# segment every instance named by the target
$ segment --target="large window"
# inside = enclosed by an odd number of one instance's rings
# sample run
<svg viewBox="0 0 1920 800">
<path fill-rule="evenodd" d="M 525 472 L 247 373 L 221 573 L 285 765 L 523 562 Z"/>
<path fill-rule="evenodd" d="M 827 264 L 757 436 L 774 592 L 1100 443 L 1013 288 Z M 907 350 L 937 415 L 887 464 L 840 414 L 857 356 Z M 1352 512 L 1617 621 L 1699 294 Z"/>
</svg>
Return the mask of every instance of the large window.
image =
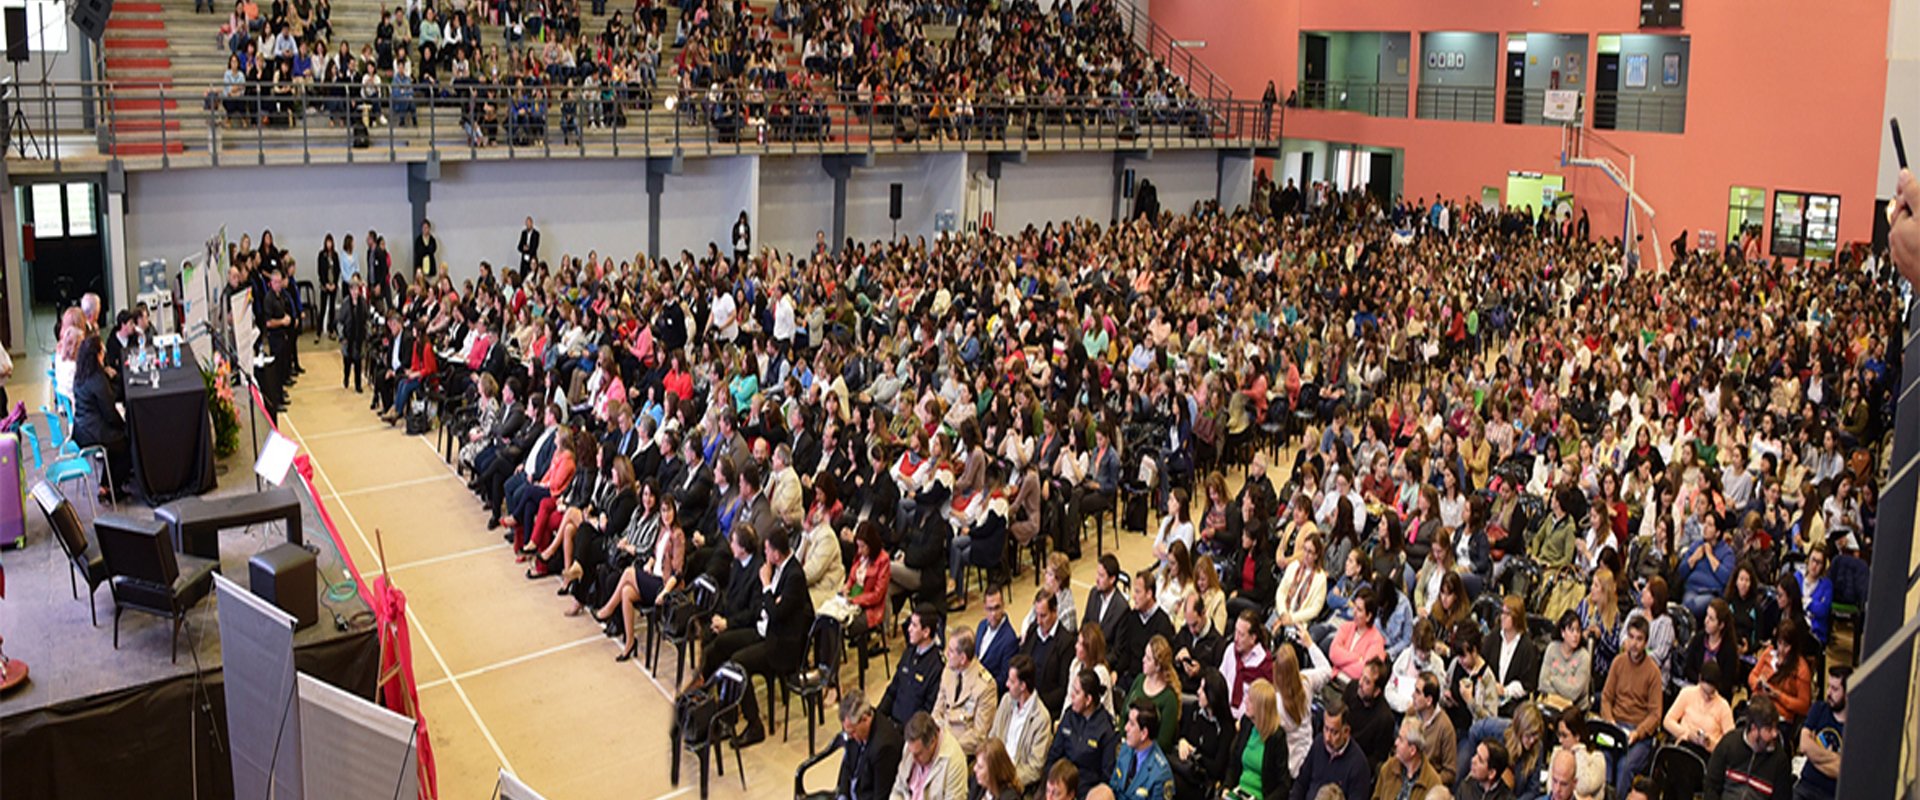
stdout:
<svg viewBox="0 0 1920 800">
<path fill-rule="evenodd" d="M 1739 245 L 1743 240 L 1750 230 L 1757 235 L 1764 231 L 1766 215 L 1766 189 L 1758 187 L 1733 186 L 1730 191 L 1726 235 L 1726 243 Z"/>
<path fill-rule="evenodd" d="M 95 186 L 90 182 L 40 183 L 28 186 L 28 219 L 33 226 L 35 239 L 94 236 L 98 234 Z"/>
<path fill-rule="evenodd" d="M 0 8 L 26 7 L 27 35 L 28 45 L 30 52 L 44 52 L 65 53 L 69 47 L 67 32 L 68 21 L 65 4 L 57 0 L 0 0 Z M 5 29 L 4 15 L 0 15 L 0 43 L 9 38 Z"/>
<path fill-rule="evenodd" d="M 1773 207 L 1773 234 L 1769 251 L 1775 257 L 1826 259 L 1834 257 L 1838 249 L 1838 228 L 1840 201 L 1839 196 L 1798 192 L 1776 191 Z"/>
</svg>

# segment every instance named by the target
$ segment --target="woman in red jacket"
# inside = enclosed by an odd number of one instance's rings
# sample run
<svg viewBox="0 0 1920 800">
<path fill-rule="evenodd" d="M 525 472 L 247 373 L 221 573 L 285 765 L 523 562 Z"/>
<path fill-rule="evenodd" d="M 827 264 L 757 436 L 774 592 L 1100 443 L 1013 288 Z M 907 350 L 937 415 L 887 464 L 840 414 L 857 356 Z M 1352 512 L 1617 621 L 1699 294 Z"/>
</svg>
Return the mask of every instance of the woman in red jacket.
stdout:
<svg viewBox="0 0 1920 800">
<path fill-rule="evenodd" d="M 877 523 L 870 520 L 860 524 L 855 537 L 855 556 L 852 568 L 848 570 L 845 591 L 848 601 L 864 612 L 855 615 L 849 627 L 848 641 L 864 644 L 869 630 L 883 630 L 883 610 L 890 583 L 890 556 L 882 544 L 880 528 Z M 870 651 L 863 644 L 859 649 L 863 675 Z"/>
<path fill-rule="evenodd" d="M 414 392 L 430 384 L 437 374 L 437 360 L 430 340 L 423 325 L 416 323 L 414 327 L 409 365 L 406 373 L 398 383 L 395 392 L 395 403 L 385 419 L 390 426 L 395 423 L 407 413 L 409 399 Z"/>
</svg>

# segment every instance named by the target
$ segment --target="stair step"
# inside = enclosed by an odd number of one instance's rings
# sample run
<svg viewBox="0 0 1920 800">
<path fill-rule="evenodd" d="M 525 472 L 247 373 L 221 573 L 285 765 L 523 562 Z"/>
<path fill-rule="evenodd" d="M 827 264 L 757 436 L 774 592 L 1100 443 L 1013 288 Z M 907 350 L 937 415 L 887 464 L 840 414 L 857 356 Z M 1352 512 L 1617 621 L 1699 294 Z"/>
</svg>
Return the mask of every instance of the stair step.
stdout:
<svg viewBox="0 0 1920 800">
<path fill-rule="evenodd" d="M 109 34 L 122 31 L 132 31 L 165 30 L 166 26 L 165 20 L 156 18 L 139 18 L 116 15 L 108 21 L 107 30 Z"/>
<path fill-rule="evenodd" d="M 109 72 L 127 69 L 165 70 L 171 67 L 171 60 L 165 57 L 155 58 L 127 57 L 118 58 L 108 57 L 105 62 Z"/>
<path fill-rule="evenodd" d="M 171 132 L 176 132 L 180 130 L 181 122 L 176 119 L 117 119 L 114 124 L 114 129 L 117 133 L 140 132 L 155 132 L 164 130 Z"/>
<path fill-rule="evenodd" d="M 137 13 L 161 13 L 166 10 L 163 4 L 159 2 L 119 2 L 115 7 L 117 11 Z"/>
<path fill-rule="evenodd" d="M 112 107 L 116 113 L 133 112 L 146 112 L 157 111 L 162 109 L 173 110 L 179 107 L 177 101 L 173 99 L 144 98 L 130 99 L 117 98 L 112 101 Z"/>
<path fill-rule="evenodd" d="M 117 50 L 163 50 L 167 48 L 169 43 L 166 38 L 131 38 L 109 37 L 104 40 L 104 46 L 109 52 Z"/>
<path fill-rule="evenodd" d="M 120 156 L 174 154 L 184 153 L 185 148 L 183 143 L 175 141 L 167 142 L 122 142 L 114 144 L 110 149 L 113 154 Z"/>
</svg>

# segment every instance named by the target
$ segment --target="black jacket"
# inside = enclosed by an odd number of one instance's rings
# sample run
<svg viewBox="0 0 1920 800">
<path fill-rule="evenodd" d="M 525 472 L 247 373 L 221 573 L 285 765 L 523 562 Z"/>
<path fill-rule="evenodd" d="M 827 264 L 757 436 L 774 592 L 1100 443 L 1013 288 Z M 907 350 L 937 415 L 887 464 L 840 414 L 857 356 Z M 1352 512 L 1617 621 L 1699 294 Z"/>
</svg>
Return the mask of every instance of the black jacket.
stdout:
<svg viewBox="0 0 1920 800">
<path fill-rule="evenodd" d="M 1102 633 L 1110 648 L 1116 639 L 1121 618 L 1129 611 L 1129 603 L 1126 591 L 1116 584 L 1114 590 L 1114 594 L 1104 613 L 1100 613 L 1099 604 L 1095 602 L 1096 590 L 1090 590 L 1084 607 L 1081 627 L 1097 625 L 1102 629 Z"/>
<path fill-rule="evenodd" d="M 1038 634 L 1038 621 L 1029 626 L 1019 644 L 1017 653 L 1028 656 L 1036 664 L 1036 684 L 1034 688 L 1052 718 L 1058 719 L 1067 690 L 1076 637 L 1062 622 L 1057 622 L 1052 636 L 1043 641 Z"/>
<path fill-rule="evenodd" d="M 1517 680 L 1530 695 L 1536 687 L 1542 657 L 1530 637 L 1523 631 L 1518 638 L 1515 651 L 1506 671 L 1502 673 L 1500 666 L 1501 636 L 1497 631 L 1487 636 L 1482 648 L 1482 657 L 1502 686 Z"/>
<path fill-rule="evenodd" d="M 924 653 L 918 652 L 909 645 L 901 656 L 896 672 L 877 706 L 879 713 L 902 725 L 916 713 L 933 709 L 939 690 L 940 672 L 944 665 L 942 648 L 938 642 L 931 642 Z"/>
<path fill-rule="evenodd" d="M 875 713 L 865 745 L 846 738 L 843 761 L 837 784 L 837 796 L 851 800 L 883 800 L 887 798 L 902 760 L 903 750 L 903 737 L 900 725 L 884 714 Z"/>
<path fill-rule="evenodd" d="M 1273 734 L 1265 739 L 1265 748 L 1262 756 L 1261 777 L 1262 795 L 1267 800 L 1276 800 L 1290 796 L 1292 785 L 1286 734 L 1284 728 L 1276 728 Z M 1242 722 L 1232 744 L 1224 755 L 1223 778 L 1229 786 L 1238 784 L 1243 766 L 1242 757 L 1252 735 L 1258 734 L 1250 714 Z"/>
<path fill-rule="evenodd" d="M 82 446 L 106 444 L 124 440 L 128 434 L 126 422 L 115 406 L 112 390 L 104 373 L 96 372 L 83 379 L 77 379 L 73 387 L 74 417 L 73 439 Z"/>
<path fill-rule="evenodd" d="M 331 285 L 337 289 L 340 283 L 340 273 L 339 254 L 338 250 L 322 249 L 316 257 L 318 284 L 316 288 L 323 292 L 328 291 L 327 286 Z"/>
<path fill-rule="evenodd" d="M 767 617 L 766 640 L 775 647 L 770 663 L 776 671 L 783 674 L 796 670 L 805 663 L 811 623 L 815 615 L 802 566 L 790 556 L 776 571 L 775 585 L 760 593 L 762 611 Z"/>
<path fill-rule="evenodd" d="M 1724 736 L 1714 749 L 1707 765 L 1704 795 L 1707 800 L 1757 800 L 1767 798 L 1788 798 L 1793 796 L 1793 779 L 1790 757 L 1783 746 L 1776 745 L 1770 752 L 1756 753 L 1746 741 L 1746 727 L 1744 723 Z"/>
<path fill-rule="evenodd" d="M 1130 610 L 1121 616 L 1116 637 L 1110 646 L 1108 662 L 1116 677 L 1116 687 L 1130 687 L 1133 678 L 1140 673 L 1140 665 L 1150 640 L 1155 636 L 1164 636 L 1170 643 L 1176 633 L 1166 613 L 1156 606 L 1143 618 L 1140 613 Z"/>
<path fill-rule="evenodd" d="M 758 575 L 763 556 L 756 554 L 743 563 L 730 557 L 728 579 L 719 614 L 727 620 L 727 627 L 731 629 L 751 628 L 757 621 L 761 606 L 760 597 L 762 593 Z"/>
<path fill-rule="evenodd" d="M 540 232 L 534 228 L 523 228 L 520 234 L 516 249 L 520 256 L 521 269 L 525 270 L 532 266 L 538 258 L 538 252 L 540 244 Z"/>
</svg>

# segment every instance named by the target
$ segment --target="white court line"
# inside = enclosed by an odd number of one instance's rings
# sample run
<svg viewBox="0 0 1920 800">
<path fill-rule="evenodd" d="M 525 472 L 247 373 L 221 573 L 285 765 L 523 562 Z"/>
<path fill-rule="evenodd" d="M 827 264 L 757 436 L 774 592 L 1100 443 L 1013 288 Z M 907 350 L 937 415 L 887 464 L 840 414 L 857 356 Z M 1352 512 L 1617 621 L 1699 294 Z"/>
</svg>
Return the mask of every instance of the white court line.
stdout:
<svg viewBox="0 0 1920 800">
<path fill-rule="evenodd" d="M 669 800 L 692 791 L 696 788 L 692 784 L 662 795 L 653 800 Z"/>
<path fill-rule="evenodd" d="M 478 554 L 495 551 L 509 547 L 509 543 L 501 542 L 489 545 L 427 558 L 403 564 L 388 566 L 388 573 L 393 573 L 459 559 Z"/>
<path fill-rule="evenodd" d="M 359 426 L 359 428 L 346 428 L 346 430 L 331 430 L 325 434 L 313 434 L 306 438 L 310 441 L 319 441 L 342 435 L 365 434 L 371 434 L 377 430 L 386 430 L 393 427 L 385 422 L 379 422 L 370 426 Z"/>
<path fill-rule="evenodd" d="M 448 475 L 436 475 L 428 477 L 395 482 L 376 486 L 366 487 L 336 493 L 336 497 L 344 498 L 414 486 L 445 481 L 454 476 Z"/>
<path fill-rule="evenodd" d="M 634 667 L 652 683 L 665 699 L 671 703 L 674 698 L 674 694 L 658 681 L 658 679 L 645 669 L 639 658 L 634 658 L 632 662 Z M 439 452 L 431 442 L 422 437 L 414 437 L 426 448 L 437 456 Z M 437 458 L 436 462 L 445 468 L 450 475 L 457 477 L 458 473 L 454 471 L 454 467 Z M 617 646 L 619 640 L 613 640 Z"/>
<path fill-rule="evenodd" d="M 450 677 L 448 682 L 467 710 L 501 765 L 511 772 L 515 770 L 457 679 Z M 409 607 L 407 614 L 421 640 L 444 674 L 452 676 L 453 672 L 419 620 L 413 609 Z M 341 503 L 339 507 L 369 553 L 377 552 L 346 503 Z M 316 460 L 311 460 L 314 472 L 333 494 L 340 495 L 327 476 L 323 466 Z M 290 414 L 285 417 L 287 427 L 303 450 L 308 450 Z"/>
<path fill-rule="evenodd" d="M 467 679 L 503 668 L 520 664 L 606 638 L 600 635 L 594 635 L 554 646 L 475 669 L 457 676 L 445 677 L 419 686 L 421 690 L 429 689 L 456 679 Z"/>
</svg>

